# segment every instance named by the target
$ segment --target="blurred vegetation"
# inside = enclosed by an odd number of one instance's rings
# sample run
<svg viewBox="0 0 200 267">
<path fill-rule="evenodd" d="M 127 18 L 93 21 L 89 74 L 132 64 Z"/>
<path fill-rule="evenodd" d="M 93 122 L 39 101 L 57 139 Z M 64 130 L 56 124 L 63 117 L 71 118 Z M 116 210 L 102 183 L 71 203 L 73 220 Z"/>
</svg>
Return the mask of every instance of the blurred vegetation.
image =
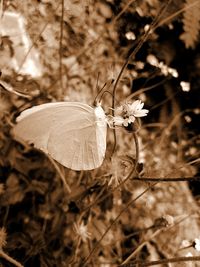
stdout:
<svg viewBox="0 0 200 267">
<path fill-rule="evenodd" d="M 0 55 L 1 82 L 0 109 L 0 253 L 0 266 L 6 267 L 17 266 L 65 267 L 70 266 L 115 266 L 140 260 L 140 266 L 144 266 L 144 261 L 149 261 L 199 255 L 197 244 L 200 237 L 199 212 L 199 119 L 200 51 L 199 47 L 200 11 L 199 1 L 170 0 L 167 4 L 157 0 L 129 1 L 121 0 L 62 1 L 44 0 L 11 1 L 1 0 L 1 13 L 0 28 L 1 32 Z M 117 87 L 116 102 L 123 103 L 128 100 L 142 99 L 150 114 L 142 120 L 142 125 L 137 134 L 139 143 L 139 163 L 136 174 L 120 186 L 134 166 L 136 155 L 133 134 L 125 129 L 117 129 L 117 142 L 116 151 L 111 162 L 109 158 L 113 145 L 112 130 L 108 129 L 107 154 L 102 167 L 92 171 L 76 172 L 65 168 L 53 162 L 40 151 L 16 141 L 12 134 L 12 128 L 16 122 L 16 118 L 22 110 L 43 103 L 55 101 L 75 101 L 84 102 L 91 105 L 100 88 L 111 78 L 116 79 L 126 59 L 135 49 L 149 27 L 156 21 L 135 57 L 131 57 Z M 5 22 L 5 12 L 18 15 L 19 20 L 23 17 L 25 27 L 19 32 L 16 25 Z M 109 114 L 113 96 L 106 94 L 101 102 L 104 109 Z M 200 266 L 198 261 L 184 263 L 178 261 L 170 266 Z M 28 57 L 35 67 L 28 70 L 26 61 Z M 71 191 L 67 191 L 62 179 L 66 181 Z"/>
</svg>

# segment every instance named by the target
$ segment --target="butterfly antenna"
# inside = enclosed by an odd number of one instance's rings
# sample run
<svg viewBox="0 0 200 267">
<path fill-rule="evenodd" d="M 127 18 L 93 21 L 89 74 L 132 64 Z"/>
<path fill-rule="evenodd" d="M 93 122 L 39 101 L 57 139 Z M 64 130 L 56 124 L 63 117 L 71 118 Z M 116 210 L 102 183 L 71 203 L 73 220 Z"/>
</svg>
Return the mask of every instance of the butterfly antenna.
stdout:
<svg viewBox="0 0 200 267">
<path fill-rule="evenodd" d="M 103 96 L 105 92 L 112 94 L 113 93 L 110 93 L 107 89 L 108 89 L 109 89 L 112 84 L 113 84 L 114 80 L 115 79 L 111 79 L 107 81 L 100 90 L 94 100 L 94 106 L 95 106 L 99 105 L 97 104 L 100 103 Z M 104 90 L 104 92 L 102 93 L 103 90 Z M 104 89 L 105 89 L 106 87 L 106 90 L 105 90 Z"/>
<path fill-rule="evenodd" d="M 95 88 L 98 92 L 98 85 L 100 74 L 100 72 L 98 72 L 97 77 L 96 88 Z"/>
</svg>

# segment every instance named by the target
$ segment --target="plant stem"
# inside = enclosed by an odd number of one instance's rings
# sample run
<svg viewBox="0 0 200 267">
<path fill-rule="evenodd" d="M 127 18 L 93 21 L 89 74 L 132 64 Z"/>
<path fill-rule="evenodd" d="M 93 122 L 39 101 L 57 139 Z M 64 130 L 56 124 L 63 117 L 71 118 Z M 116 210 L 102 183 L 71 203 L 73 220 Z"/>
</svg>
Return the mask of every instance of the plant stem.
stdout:
<svg viewBox="0 0 200 267">
<path fill-rule="evenodd" d="M 182 257 L 170 258 L 161 260 L 145 262 L 146 261 L 136 261 L 131 263 L 119 265 L 119 267 L 136 267 L 134 266 L 142 267 L 151 266 L 155 265 L 171 263 L 180 262 L 196 261 L 200 261 L 200 256 L 193 256 L 189 257 Z"/>
<path fill-rule="evenodd" d="M 0 257 L 4 258 L 6 260 L 14 265 L 18 267 L 23 267 L 23 265 L 22 265 L 17 261 L 8 255 L 1 249 L 0 250 Z"/>
</svg>

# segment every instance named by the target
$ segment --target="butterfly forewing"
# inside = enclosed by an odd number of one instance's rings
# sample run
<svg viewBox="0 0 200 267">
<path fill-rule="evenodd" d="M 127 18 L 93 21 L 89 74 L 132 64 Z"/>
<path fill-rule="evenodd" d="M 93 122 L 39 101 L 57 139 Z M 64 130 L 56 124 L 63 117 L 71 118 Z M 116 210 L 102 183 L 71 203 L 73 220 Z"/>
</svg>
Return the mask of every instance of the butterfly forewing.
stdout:
<svg viewBox="0 0 200 267">
<path fill-rule="evenodd" d="M 74 120 L 74 117 L 77 112 L 83 116 L 85 114 L 86 116 L 93 111 L 92 107 L 88 106 L 88 105 L 76 102 L 59 102 L 55 103 L 50 103 L 44 104 L 25 110 L 21 114 L 17 119 L 17 124 L 13 130 L 14 134 L 17 139 L 24 140 L 34 144 L 37 148 L 41 149 L 47 153 L 47 146 L 50 132 L 54 129 L 59 127 L 63 120 L 68 121 Z"/>
</svg>

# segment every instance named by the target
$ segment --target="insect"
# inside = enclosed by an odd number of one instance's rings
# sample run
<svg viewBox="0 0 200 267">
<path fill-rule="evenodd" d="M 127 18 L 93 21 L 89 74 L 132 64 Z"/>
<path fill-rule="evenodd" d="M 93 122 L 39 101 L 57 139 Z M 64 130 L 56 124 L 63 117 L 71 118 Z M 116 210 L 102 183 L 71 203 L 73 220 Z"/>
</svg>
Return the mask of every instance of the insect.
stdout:
<svg viewBox="0 0 200 267">
<path fill-rule="evenodd" d="M 102 163 L 105 156 L 106 148 L 107 125 L 105 112 L 99 103 L 96 107 L 92 107 L 86 104 L 78 102 L 58 102 L 54 103 L 49 103 L 38 105 L 23 111 L 17 119 L 17 123 L 13 130 L 13 134 L 17 140 L 23 140 L 50 155 L 54 159 L 66 167 L 75 170 L 91 170 L 99 167 Z"/>
<path fill-rule="evenodd" d="M 139 100 L 135 100 L 132 104 L 125 104 L 117 108 L 116 109 L 116 116 L 107 116 L 99 103 L 94 107 L 78 102 L 61 102 L 41 104 L 23 111 L 17 119 L 17 123 L 13 130 L 14 135 L 16 139 L 23 140 L 28 142 L 48 154 L 54 159 L 66 167 L 75 170 L 91 170 L 97 168 L 102 164 L 106 151 L 106 146 L 107 124 L 110 126 L 114 125 L 127 127 L 128 125 L 133 123 L 137 117 L 143 117 L 147 115 L 148 110 L 142 108 L 144 104 Z"/>
</svg>

